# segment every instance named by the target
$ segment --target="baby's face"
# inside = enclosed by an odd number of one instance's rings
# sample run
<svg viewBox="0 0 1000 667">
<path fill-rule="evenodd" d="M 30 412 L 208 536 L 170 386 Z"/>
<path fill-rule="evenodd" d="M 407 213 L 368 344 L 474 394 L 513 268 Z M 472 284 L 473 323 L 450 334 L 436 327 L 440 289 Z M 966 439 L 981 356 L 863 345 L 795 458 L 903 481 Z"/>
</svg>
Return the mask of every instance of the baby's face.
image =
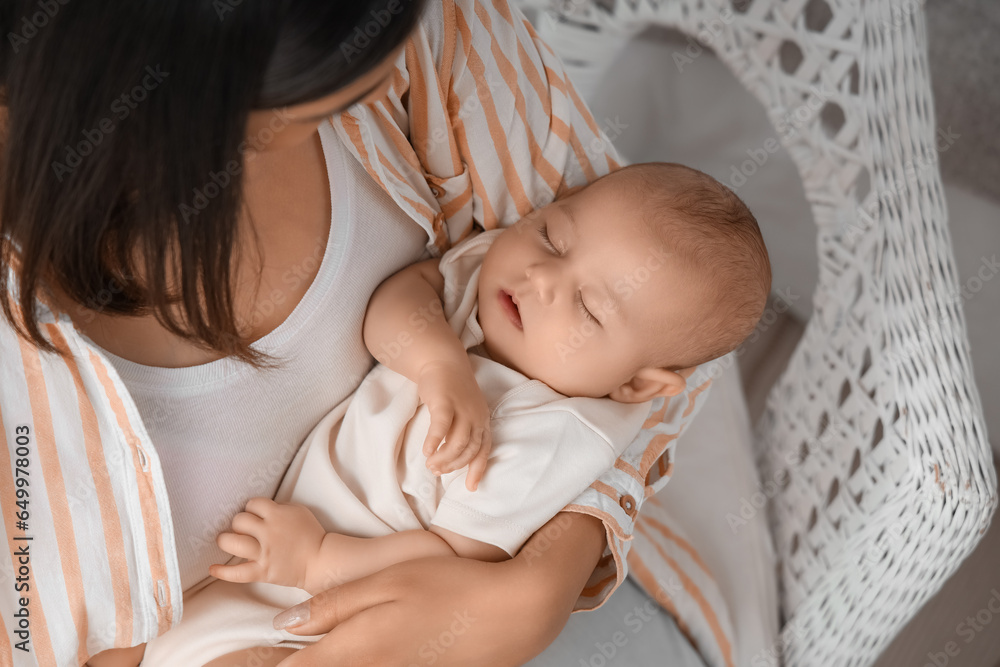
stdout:
<svg viewBox="0 0 1000 667">
<path fill-rule="evenodd" d="M 603 397 L 632 377 L 652 350 L 671 336 L 672 323 L 688 322 L 700 312 L 705 302 L 696 281 L 664 248 L 651 245 L 634 202 L 628 202 L 613 179 L 604 179 L 526 216 L 498 236 L 483 259 L 479 287 L 479 321 L 484 333 L 486 350 L 493 359 L 547 385 L 564 395 Z"/>
</svg>

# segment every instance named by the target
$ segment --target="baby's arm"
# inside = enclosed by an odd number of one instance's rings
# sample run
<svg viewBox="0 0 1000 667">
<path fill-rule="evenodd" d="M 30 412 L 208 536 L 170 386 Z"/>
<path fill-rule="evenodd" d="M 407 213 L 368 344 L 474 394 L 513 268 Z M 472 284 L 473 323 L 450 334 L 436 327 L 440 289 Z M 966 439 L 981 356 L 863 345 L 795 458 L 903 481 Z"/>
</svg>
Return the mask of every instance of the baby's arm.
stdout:
<svg viewBox="0 0 1000 667">
<path fill-rule="evenodd" d="M 369 575 L 400 562 L 434 556 L 455 556 L 493 562 L 506 560 L 511 557 L 501 549 L 493 545 L 469 538 L 433 525 L 429 530 L 408 530 L 374 538 L 358 538 L 335 533 L 326 533 L 320 550 L 311 565 L 310 576 L 306 590 L 314 594 L 334 586 Z"/>
<path fill-rule="evenodd" d="M 371 354 L 382 364 L 416 382 L 424 366 L 434 362 L 456 364 L 467 359 L 467 353 L 444 316 L 443 307 L 444 279 L 438 268 L 440 260 L 436 258 L 413 264 L 391 276 L 381 283 L 372 295 L 367 306 L 363 327 L 364 341 Z"/>
<path fill-rule="evenodd" d="M 475 490 L 485 468 L 491 445 L 489 425 L 489 408 L 478 385 L 466 351 L 444 315 L 443 304 L 444 279 L 438 268 L 439 260 L 433 259 L 414 264 L 386 279 L 376 290 L 369 301 L 363 326 L 363 335 L 366 346 L 379 362 L 417 383 L 419 395 L 430 411 L 431 423 L 423 448 L 424 455 L 429 457 L 426 465 L 437 474 L 451 472 L 469 464 L 466 487 Z M 438 449 L 443 439 L 446 444 Z"/>
<path fill-rule="evenodd" d="M 493 545 L 474 540 L 435 526 L 430 530 L 409 530 L 374 538 L 359 538 L 325 532 L 310 510 L 301 505 L 277 503 L 266 498 L 255 498 L 248 502 L 246 511 L 234 517 L 233 532 L 219 534 L 219 547 L 234 555 L 249 559 L 244 563 L 233 565 L 212 565 L 209 573 L 220 579 L 240 583 L 259 581 L 302 588 L 314 595 L 331 587 L 369 575 L 399 562 L 433 556 L 457 556 L 497 562 L 509 558 L 507 553 Z"/>
</svg>

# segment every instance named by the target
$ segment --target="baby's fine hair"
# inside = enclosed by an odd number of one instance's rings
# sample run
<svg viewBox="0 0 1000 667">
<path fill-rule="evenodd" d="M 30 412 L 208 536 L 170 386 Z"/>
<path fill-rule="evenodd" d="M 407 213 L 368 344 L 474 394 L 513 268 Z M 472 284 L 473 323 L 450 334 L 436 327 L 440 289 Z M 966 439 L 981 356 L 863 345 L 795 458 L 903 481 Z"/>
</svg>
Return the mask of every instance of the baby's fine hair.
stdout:
<svg viewBox="0 0 1000 667">
<path fill-rule="evenodd" d="M 693 271 L 711 304 L 697 321 L 670 324 L 680 329 L 681 346 L 664 337 L 665 347 L 648 360 L 649 364 L 674 370 L 694 366 L 722 356 L 735 349 L 752 333 L 763 313 L 771 284 L 771 268 L 766 248 L 756 219 L 742 200 L 729 188 L 701 171 L 676 163 L 651 162 L 627 166 L 605 177 L 620 178 L 628 189 L 627 196 L 638 205 L 650 241 L 671 253 Z"/>
</svg>

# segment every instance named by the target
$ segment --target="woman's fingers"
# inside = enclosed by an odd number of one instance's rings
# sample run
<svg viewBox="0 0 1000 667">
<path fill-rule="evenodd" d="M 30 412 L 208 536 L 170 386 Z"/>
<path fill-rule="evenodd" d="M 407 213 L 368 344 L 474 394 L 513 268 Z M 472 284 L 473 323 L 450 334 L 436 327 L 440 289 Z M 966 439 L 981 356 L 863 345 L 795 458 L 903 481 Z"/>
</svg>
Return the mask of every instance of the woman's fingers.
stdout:
<svg viewBox="0 0 1000 667">
<path fill-rule="evenodd" d="M 540 562 L 548 566 L 540 571 L 534 562 L 526 567 L 523 556 L 503 563 L 487 563 L 464 558 L 446 557 L 422 558 L 398 563 L 375 574 L 321 594 L 305 605 L 311 619 L 286 630 L 300 636 L 327 634 L 316 643 L 285 660 L 280 667 L 377 665 L 381 667 L 408 667 L 416 664 L 440 667 L 515 667 L 526 663 L 552 641 L 565 623 L 587 577 L 582 572 L 595 563 L 600 550 L 593 544 L 593 561 L 570 569 L 564 561 L 579 552 L 579 544 L 574 540 L 569 547 L 555 543 L 549 547 L 561 557 Z M 566 578 L 563 572 L 580 570 L 579 577 Z"/>
<path fill-rule="evenodd" d="M 299 635 L 311 635 L 325 633 L 366 609 L 394 600 L 400 583 L 399 578 L 382 571 L 326 590 L 306 601 L 275 616 L 275 629 L 285 628 L 288 632 Z M 293 621 L 284 626 L 282 621 Z"/>
<path fill-rule="evenodd" d="M 214 564 L 209 567 L 209 574 L 221 580 L 237 583 L 246 583 L 259 581 L 263 581 L 263 572 L 259 564 L 254 561 L 245 562 L 233 565 L 224 565 Z"/>
<path fill-rule="evenodd" d="M 385 613 L 398 603 L 388 603 L 379 606 L 379 614 L 364 614 L 353 616 L 338 624 L 320 640 L 304 649 L 297 651 L 280 663 L 278 667 L 350 667 L 363 664 L 373 664 L 389 666 L 398 664 L 409 665 L 412 661 L 392 662 L 390 656 L 383 653 L 387 644 L 386 638 L 391 637 L 406 620 Z"/>
<path fill-rule="evenodd" d="M 216 541 L 219 547 L 224 551 L 238 557 L 250 560 L 257 560 L 260 555 L 260 544 L 255 538 L 249 535 L 228 532 L 224 532 L 219 534 Z"/>
</svg>

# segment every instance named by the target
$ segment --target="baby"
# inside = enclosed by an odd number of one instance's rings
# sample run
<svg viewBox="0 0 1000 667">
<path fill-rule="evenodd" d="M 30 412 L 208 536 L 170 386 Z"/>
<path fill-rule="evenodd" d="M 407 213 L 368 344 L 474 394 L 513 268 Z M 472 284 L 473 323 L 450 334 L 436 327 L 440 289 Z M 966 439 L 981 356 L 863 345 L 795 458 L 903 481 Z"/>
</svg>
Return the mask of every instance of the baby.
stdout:
<svg viewBox="0 0 1000 667">
<path fill-rule="evenodd" d="M 295 635 L 269 629 L 272 613 L 332 586 L 370 574 L 398 562 L 437 554 L 496 561 L 514 556 L 528 538 L 610 467 L 638 434 L 655 397 L 681 394 L 689 370 L 736 348 L 754 328 L 763 310 L 771 282 L 768 256 L 754 217 L 735 194 L 704 173 L 677 164 L 649 163 L 625 167 L 529 215 L 511 227 L 484 232 L 459 243 L 440 258 L 416 263 L 384 281 L 371 297 L 364 323 L 364 343 L 379 362 L 354 394 L 331 411 L 309 435 L 278 492 L 279 502 L 255 497 L 218 538 L 218 545 L 244 562 L 212 566 L 210 573 L 219 579 L 186 603 L 183 623 L 148 645 L 145 664 L 189 664 L 221 654 L 211 647 L 248 648 L 266 643 L 297 647 Z M 214 665 L 246 656 L 237 650 Z M 275 662 L 287 653 L 267 652 Z M 197 633 L 217 635 L 202 641 Z"/>
</svg>

